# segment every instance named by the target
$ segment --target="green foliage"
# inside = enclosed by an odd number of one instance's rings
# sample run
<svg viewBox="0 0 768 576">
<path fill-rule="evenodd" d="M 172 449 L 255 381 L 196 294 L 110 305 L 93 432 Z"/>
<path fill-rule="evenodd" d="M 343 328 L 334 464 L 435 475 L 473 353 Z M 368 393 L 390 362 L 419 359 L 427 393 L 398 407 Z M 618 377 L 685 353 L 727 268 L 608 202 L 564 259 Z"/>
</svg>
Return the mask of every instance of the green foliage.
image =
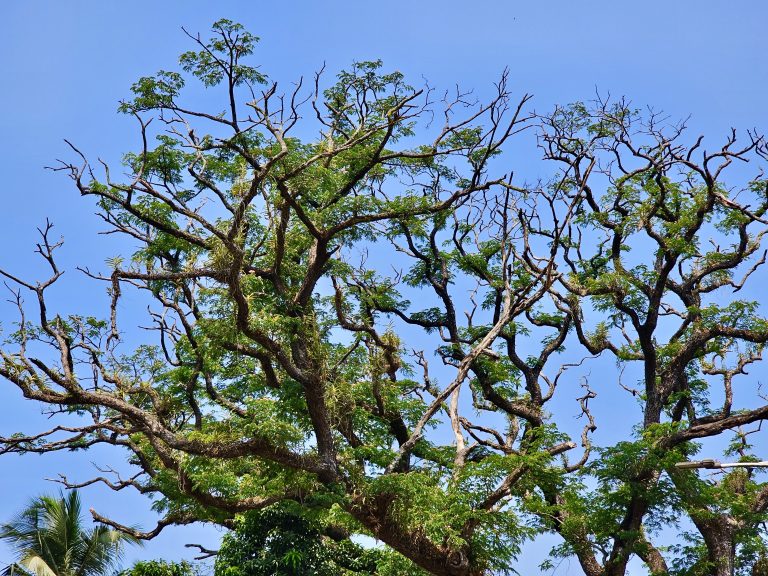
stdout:
<svg viewBox="0 0 768 576">
<path fill-rule="evenodd" d="M 286 504 L 272 506 L 258 512 L 250 512 L 239 517 L 234 531 L 224 537 L 215 565 L 214 576 L 298 576 L 306 574 L 321 576 L 351 576 L 355 574 L 379 574 L 376 569 L 379 552 L 374 549 L 366 549 L 347 540 L 336 542 L 322 534 L 320 525 L 317 521 L 303 515 L 299 509 Z"/>
<path fill-rule="evenodd" d="M 253 53 L 254 45 L 259 39 L 247 31 L 239 24 L 226 19 L 221 19 L 213 24 L 212 31 L 215 35 L 206 43 L 200 42 L 202 49 L 197 52 L 189 51 L 181 55 L 180 63 L 186 72 L 190 72 L 204 83 L 207 87 L 214 86 L 222 82 L 226 76 L 229 83 L 235 87 L 246 82 L 262 84 L 266 83 L 266 77 L 253 67 L 240 64 L 240 59 Z M 234 63 L 228 67 L 230 57 Z"/>
<path fill-rule="evenodd" d="M 118 576 L 197 576 L 198 572 L 193 565 L 185 561 L 179 562 L 170 562 L 163 560 L 150 560 L 148 561 L 140 561 L 135 563 L 129 568 L 118 573 Z"/>
</svg>

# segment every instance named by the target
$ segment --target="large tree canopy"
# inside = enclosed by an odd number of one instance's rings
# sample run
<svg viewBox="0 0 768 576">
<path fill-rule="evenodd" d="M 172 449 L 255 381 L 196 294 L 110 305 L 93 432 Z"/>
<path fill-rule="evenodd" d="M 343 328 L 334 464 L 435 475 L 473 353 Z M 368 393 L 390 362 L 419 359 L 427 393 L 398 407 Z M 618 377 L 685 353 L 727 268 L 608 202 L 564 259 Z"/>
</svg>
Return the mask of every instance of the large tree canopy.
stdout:
<svg viewBox="0 0 768 576">
<path fill-rule="evenodd" d="M 555 555 L 575 557 L 588 576 L 625 574 L 633 557 L 654 573 L 727 575 L 750 569 L 762 553 L 768 489 L 751 467 L 713 476 L 675 465 L 727 444 L 734 459 L 753 461 L 747 436 L 768 414 L 749 367 L 761 359 L 768 323 L 749 296 L 763 271 L 768 181 L 758 169 L 767 156 L 764 140 L 756 134 L 730 135 L 713 149 L 659 115 L 639 112 L 622 100 L 570 105 L 544 115 L 527 111 L 528 96 L 513 97 L 505 73 L 487 102 L 464 92 L 411 88 L 400 73 L 383 73 L 380 62 L 359 62 L 329 82 L 323 72 L 283 93 L 250 59 L 257 39 L 234 22 L 217 21 L 210 40 L 191 35 L 195 49 L 180 56 L 181 69 L 139 79 L 120 111 L 137 119 L 139 147 L 125 156 L 125 177 L 117 180 L 104 165 L 92 166 L 73 145 L 73 161 L 60 165 L 84 196 L 94 197 L 109 231 L 126 237 L 137 250 L 111 260 L 111 272 L 84 272 L 107 287 L 112 307 L 101 317 L 57 315 L 45 302 L 62 278 L 49 225 L 37 249 L 50 267 L 51 277 L 38 282 L 1 272 L 14 287 L 21 321 L 2 351 L 0 374 L 26 397 L 85 420 L 33 434 L 1 438 L 3 452 L 46 452 L 109 444 L 128 450 L 136 475 L 63 480 L 72 487 L 96 482 L 153 495 L 163 518 L 145 533 L 93 512 L 97 520 L 139 538 L 152 538 L 168 525 L 204 521 L 233 526 L 238 515 L 284 502 L 339 538 L 364 533 L 386 544 L 391 564 L 436 575 L 475 576 L 512 570 L 522 543 L 544 532 L 560 535 Z M 640 415 L 632 433 L 593 445 L 600 395 L 627 402 L 618 410 Z M 122 303 L 129 292 L 146 294 L 156 338 L 132 350 L 126 342 L 141 308 Z M 527 181 L 514 176 L 509 144 L 530 142 L 534 135 L 544 160 Z M 186 83 L 194 80 L 222 98 L 220 107 L 206 111 L 190 106 Z"/>
</svg>

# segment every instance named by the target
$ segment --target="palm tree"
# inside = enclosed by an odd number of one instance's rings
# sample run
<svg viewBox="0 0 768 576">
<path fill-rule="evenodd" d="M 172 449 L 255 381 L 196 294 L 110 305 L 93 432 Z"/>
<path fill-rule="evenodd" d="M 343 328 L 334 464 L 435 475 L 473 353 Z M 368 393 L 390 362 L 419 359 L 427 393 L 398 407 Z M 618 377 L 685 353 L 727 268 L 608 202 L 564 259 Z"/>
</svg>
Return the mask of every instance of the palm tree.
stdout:
<svg viewBox="0 0 768 576">
<path fill-rule="evenodd" d="M 125 543 L 138 543 L 135 539 L 123 533 L 99 525 L 90 530 L 85 528 L 81 514 L 81 502 L 77 491 L 73 490 L 67 494 L 60 493 L 58 498 L 53 496 L 42 496 L 35 498 L 10 522 L 0 525 L 0 539 L 10 543 L 16 553 L 17 561 L 3 570 L 3 576 L 12 576 L 15 572 L 28 576 L 104 576 L 119 562 Z"/>
</svg>

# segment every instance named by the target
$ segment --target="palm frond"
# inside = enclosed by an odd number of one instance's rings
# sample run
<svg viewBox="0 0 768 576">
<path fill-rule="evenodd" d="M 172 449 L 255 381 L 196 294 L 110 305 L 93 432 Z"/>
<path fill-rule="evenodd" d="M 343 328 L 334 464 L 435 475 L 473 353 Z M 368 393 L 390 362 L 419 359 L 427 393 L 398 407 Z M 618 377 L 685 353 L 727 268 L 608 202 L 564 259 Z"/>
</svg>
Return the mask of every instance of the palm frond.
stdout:
<svg viewBox="0 0 768 576">
<path fill-rule="evenodd" d="M 36 555 L 31 555 L 28 557 L 24 558 L 19 561 L 19 564 L 28 574 L 36 576 L 59 576 L 48 564 L 44 559 Z"/>
<path fill-rule="evenodd" d="M 89 531 L 84 528 L 81 503 L 77 490 L 65 494 L 60 493 L 59 497 L 41 496 L 34 499 L 8 523 L 0 524 L 0 539 L 11 545 L 18 560 L 2 571 L 1 576 L 103 576 L 112 572 L 117 567 L 127 543 L 138 543 L 135 538 L 103 526 L 98 526 Z"/>
</svg>

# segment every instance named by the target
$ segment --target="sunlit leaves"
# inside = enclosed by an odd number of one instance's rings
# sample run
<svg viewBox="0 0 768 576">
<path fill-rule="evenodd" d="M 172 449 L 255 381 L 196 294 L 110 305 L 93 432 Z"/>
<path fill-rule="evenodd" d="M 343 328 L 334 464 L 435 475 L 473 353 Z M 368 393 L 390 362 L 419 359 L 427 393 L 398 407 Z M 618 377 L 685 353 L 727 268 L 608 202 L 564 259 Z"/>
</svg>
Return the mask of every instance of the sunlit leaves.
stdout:
<svg viewBox="0 0 768 576">
<path fill-rule="evenodd" d="M 121 103 L 119 111 L 125 113 L 131 113 L 171 106 L 185 84 L 183 78 L 178 72 L 159 71 L 154 77 L 144 77 L 131 86 L 134 96 L 133 100 Z"/>
</svg>

